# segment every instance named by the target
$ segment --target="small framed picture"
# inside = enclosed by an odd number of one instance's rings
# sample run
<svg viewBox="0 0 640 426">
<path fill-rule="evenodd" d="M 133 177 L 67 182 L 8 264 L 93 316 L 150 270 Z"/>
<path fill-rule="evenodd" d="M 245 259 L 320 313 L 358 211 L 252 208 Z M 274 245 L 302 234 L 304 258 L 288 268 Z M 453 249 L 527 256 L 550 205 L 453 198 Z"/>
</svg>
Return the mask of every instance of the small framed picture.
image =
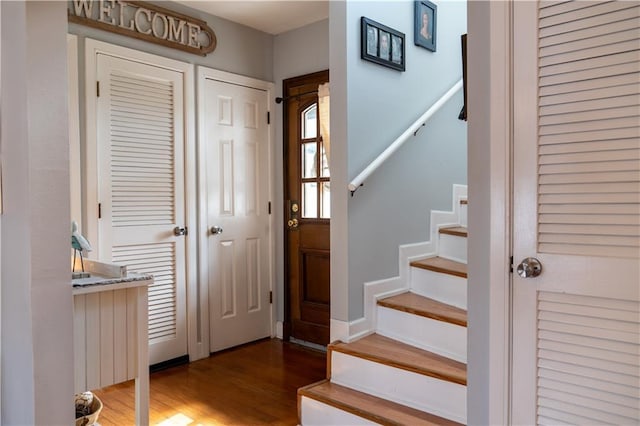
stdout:
<svg viewBox="0 0 640 426">
<path fill-rule="evenodd" d="M 403 63 L 404 41 L 402 38 L 392 34 L 391 39 L 391 45 L 392 49 L 391 50 L 392 54 L 391 61 L 395 63 L 399 64 Z"/>
<path fill-rule="evenodd" d="M 361 58 L 381 65 L 401 71 L 405 71 L 405 35 L 402 33 L 365 17 L 361 17 Z"/>
<path fill-rule="evenodd" d="M 367 32 L 366 37 L 366 51 L 367 55 L 374 56 L 378 56 L 378 29 L 371 25 L 367 24 L 366 29 Z"/>
<path fill-rule="evenodd" d="M 437 33 L 436 29 L 437 19 L 437 6 L 433 3 L 427 0 L 419 0 L 414 2 L 415 6 L 414 15 L 415 19 L 414 24 L 414 44 L 434 52 L 436 51 L 436 37 Z"/>
<path fill-rule="evenodd" d="M 390 60 L 391 47 L 390 38 L 390 34 L 385 31 L 379 31 L 379 54 L 378 56 L 382 59 L 386 61 Z"/>
</svg>

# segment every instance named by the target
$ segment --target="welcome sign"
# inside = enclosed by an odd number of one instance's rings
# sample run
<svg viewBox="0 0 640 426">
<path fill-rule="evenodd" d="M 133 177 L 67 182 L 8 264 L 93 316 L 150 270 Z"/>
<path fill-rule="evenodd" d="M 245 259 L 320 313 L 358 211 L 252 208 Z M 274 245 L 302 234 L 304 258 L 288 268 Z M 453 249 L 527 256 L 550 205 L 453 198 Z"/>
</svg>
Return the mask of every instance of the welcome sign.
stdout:
<svg viewBox="0 0 640 426">
<path fill-rule="evenodd" d="M 151 4 L 141 1 L 101 0 L 71 0 L 68 9 L 68 21 L 144 40 L 165 46 L 178 49 L 203 56 L 214 51 L 217 43 L 214 31 L 203 21 Z"/>
</svg>

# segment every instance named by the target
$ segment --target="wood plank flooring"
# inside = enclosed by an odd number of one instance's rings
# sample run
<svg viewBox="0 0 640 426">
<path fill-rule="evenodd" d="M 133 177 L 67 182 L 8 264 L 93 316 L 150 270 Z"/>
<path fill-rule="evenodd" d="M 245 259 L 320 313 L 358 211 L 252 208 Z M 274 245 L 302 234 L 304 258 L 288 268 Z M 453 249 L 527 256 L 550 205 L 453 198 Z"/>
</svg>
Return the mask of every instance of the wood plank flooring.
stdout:
<svg viewBox="0 0 640 426">
<path fill-rule="evenodd" d="M 326 377 L 326 354 L 275 339 L 261 341 L 218 353 L 203 360 L 151 374 L 150 387 L 150 424 L 166 426 L 208 425 L 296 425 L 298 421 L 296 393 L 298 388 L 320 380 Z M 97 422 L 102 426 L 134 424 L 134 385 L 132 381 L 95 391 L 105 406 Z"/>
</svg>

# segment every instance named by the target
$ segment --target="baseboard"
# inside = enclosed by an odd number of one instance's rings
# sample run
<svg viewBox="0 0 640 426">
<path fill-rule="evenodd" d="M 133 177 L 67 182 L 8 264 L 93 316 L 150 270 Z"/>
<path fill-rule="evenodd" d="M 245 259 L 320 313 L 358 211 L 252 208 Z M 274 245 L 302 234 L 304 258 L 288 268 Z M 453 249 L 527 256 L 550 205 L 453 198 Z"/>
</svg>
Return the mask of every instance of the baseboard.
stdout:
<svg viewBox="0 0 640 426">
<path fill-rule="evenodd" d="M 330 342 L 341 341 L 348 341 L 349 337 L 349 322 L 334 319 L 330 319 Z"/>
<path fill-rule="evenodd" d="M 179 357 L 155 364 L 149 366 L 149 372 L 152 373 L 174 367 L 190 363 L 189 362 L 189 355 L 184 355 Z"/>
<path fill-rule="evenodd" d="M 281 321 L 277 321 L 276 324 L 276 328 L 275 337 L 282 340 L 283 338 L 284 333 L 283 332 L 283 322 Z"/>
<path fill-rule="evenodd" d="M 438 251 L 438 231 L 440 227 L 458 224 L 460 219 L 460 200 L 467 198 L 467 185 L 453 184 L 452 211 L 431 211 L 430 222 L 430 240 L 425 242 L 402 245 L 399 248 L 399 276 L 364 283 L 364 317 L 350 322 L 331 319 L 330 328 L 331 341 L 341 340 L 345 342 L 352 341 L 372 333 L 376 330 L 376 308 L 377 300 L 404 292 L 410 289 L 411 277 L 411 270 L 410 263 L 414 260 L 436 255 Z"/>
</svg>

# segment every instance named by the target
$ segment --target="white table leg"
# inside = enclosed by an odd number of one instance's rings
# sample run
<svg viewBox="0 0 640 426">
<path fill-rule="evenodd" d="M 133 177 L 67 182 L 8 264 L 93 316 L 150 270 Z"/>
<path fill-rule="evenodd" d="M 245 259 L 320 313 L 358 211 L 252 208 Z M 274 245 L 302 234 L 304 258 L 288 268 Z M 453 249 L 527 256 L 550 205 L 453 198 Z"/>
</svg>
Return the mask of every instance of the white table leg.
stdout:
<svg viewBox="0 0 640 426">
<path fill-rule="evenodd" d="M 136 425 L 141 426 L 145 426 L 149 425 L 149 367 L 148 344 L 148 286 L 138 287 L 137 307 L 138 321 L 138 333 L 137 364 L 138 370 L 135 382 Z"/>
</svg>

